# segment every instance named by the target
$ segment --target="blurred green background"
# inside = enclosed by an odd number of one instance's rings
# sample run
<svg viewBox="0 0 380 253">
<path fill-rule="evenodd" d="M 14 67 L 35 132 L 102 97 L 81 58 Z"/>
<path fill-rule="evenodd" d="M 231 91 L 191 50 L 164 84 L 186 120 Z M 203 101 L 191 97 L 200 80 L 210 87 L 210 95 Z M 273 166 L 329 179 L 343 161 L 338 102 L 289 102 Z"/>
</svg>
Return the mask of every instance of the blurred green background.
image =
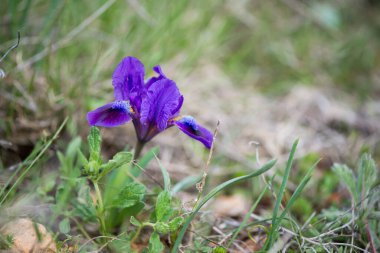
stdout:
<svg viewBox="0 0 380 253">
<path fill-rule="evenodd" d="M 0 50 L 4 54 L 17 40 L 17 31 L 22 36 L 18 48 L 9 53 L 0 64 L 5 76 L 0 81 L 0 132 L 3 137 L 32 131 L 33 123 L 53 125 L 55 119 L 62 120 L 65 115 L 71 115 L 71 132 L 78 133 L 78 126 L 85 125 L 84 118 L 85 112 L 112 99 L 111 75 L 116 64 L 126 55 L 136 56 L 145 63 L 148 75 L 152 74 L 151 67 L 157 64 L 176 66 L 169 75 L 176 76 L 176 69 L 186 74 L 195 70 L 197 66 L 211 64 L 218 66 L 226 76 L 232 80 L 237 91 L 242 87 L 251 87 L 275 98 L 284 94 L 294 86 L 301 85 L 337 90 L 350 96 L 359 104 L 369 99 L 377 99 L 380 95 L 380 23 L 379 6 L 376 1 L 302 1 L 294 0 L 272 1 L 188 1 L 86 0 L 82 1 L 68 0 L 1 0 Z M 38 137 L 27 137 L 32 141 Z M 16 126 L 17 122 L 26 127 Z"/>
</svg>

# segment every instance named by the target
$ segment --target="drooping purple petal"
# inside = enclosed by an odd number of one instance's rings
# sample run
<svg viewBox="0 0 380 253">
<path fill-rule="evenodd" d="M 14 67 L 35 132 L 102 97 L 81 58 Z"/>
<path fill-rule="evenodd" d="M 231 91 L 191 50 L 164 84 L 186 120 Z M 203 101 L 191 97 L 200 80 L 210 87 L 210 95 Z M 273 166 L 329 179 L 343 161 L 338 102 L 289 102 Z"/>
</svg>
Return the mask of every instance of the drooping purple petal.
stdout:
<svg viewBox="0 0 380 253">
<path fill-rule="evenodd" d="M 121 100 L 129 100 L 132 93 L 140 95 L 141 92 L 144 88 L 144 77 L 145 73 L 144 66 L 138 59 L 130 56 L 128 56 L 121 61 L 116 68 L 112 76 L 114 89 L 114 95 L 116 101 Z"/>
<path fill-rule="evenodd" d="M 142 101 L 140 114 L 141 118 L 141 123 L 145 125 L 150 125 L 150 127 L 157 127 L 157 130 L 160 132 L 166 129 L 169 121 L 179 111 L 183 101 L 183 98 L 178 89 L 174 81 L 164 78 L 157 81 L 152 84 L 147 91 L 146 95 Z"/>
<path fill-rule="evenodd" d="M 146 85 L 147 90 L 151 85 L 152 84 L 157 81 L 162 79 L 164 78 L 168 79 L 167 78 L 163 72 L 160 66 L 158 65 L 156 66 L 155 67 L 154 65 L 153 70 L 158 74 L 160 75 L 157 77 L 153 77 L 147 80 Z"/>
<path fill-rule="evenodd" d="M 184 116 L 174 121 L 174 124 L 183 132 L 192 138 L 197 140 L 204 144 L 208 149 L 210 149 L 213 141 L 213 136 L 211 132 L 197 123 L 193 117 L 189 116 Z"/>
<path fill-rule="evenodd" d="M 184 101 L 184 97 L 181 95 L 179 98 L 178 102 L 177 107 L 173 108 L 173 110 L 171 112 L 173 116 L 171 117 L 175 117 L 178 116 L 179 113 Z"/>
<path fill-rule="evenodd" d="M 115 102 L 109 103 L 105 105 L 87 113 L 87 119 L 90 126 L 113 127 L 121 125 L 131 120 L 130 114 L 132 113 L 130 104 L 126 101 L 117 101 Z"/>
</svg>

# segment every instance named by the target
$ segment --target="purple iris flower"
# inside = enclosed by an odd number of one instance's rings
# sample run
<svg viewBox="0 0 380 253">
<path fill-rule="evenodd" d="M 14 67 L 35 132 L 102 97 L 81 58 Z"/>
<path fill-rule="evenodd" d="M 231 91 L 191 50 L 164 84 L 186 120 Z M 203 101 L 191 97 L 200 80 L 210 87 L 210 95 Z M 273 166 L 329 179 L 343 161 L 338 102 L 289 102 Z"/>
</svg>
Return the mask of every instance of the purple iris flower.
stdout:
<svg viewBox="0 0 380 253">
<path fill-rule="evenodd" d="M 144 78 L 145 74 L 144 65 L 136 58 L 129 56 L 121 61 L 116 68 L 112 76 L 113 81 L 115 101 L 88 112 L 87 117 L 90 126 L 115 127 L 126 123 L 132 120 L 139 143 L 143 145 L 159 133 L 172 126 L 177 126 L 182 132 L 204 144 L 207 148 L 211 147 L 213 139 L 212 133 L 197 123 L 193 117 L 189 116 L 180 116 L 180 111 L 184 99 L 174 81 L 168 79 L 162 71 L 160 66 L 156 66 L 152 69 L 159 75 L 157 77 L 153 77 L 144 82 Z"/>
</svg>

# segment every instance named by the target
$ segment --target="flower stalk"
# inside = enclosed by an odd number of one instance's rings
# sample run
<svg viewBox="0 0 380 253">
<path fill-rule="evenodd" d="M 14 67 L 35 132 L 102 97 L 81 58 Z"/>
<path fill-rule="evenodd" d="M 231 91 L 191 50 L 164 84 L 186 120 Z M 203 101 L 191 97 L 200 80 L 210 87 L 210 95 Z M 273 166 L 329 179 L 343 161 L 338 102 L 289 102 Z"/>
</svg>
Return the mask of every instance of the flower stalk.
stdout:
<svg viewBox="0 0 380 253">
<path fill-rule="evenodd" d="M 96 180 L 92 180 L 95 190 L 97 202 L 96 211 L 97 209 L 97 214 L 100 224 L 100 230 L 103 235 L 107 234 L 106 233 L 106 226 L 104 218 L 104 211 L 105 211 L 101 193 L 99 188 L 98 181 Z"/>
<path fill-rule="evenodd" d="M 133 160 L 136 161 L 139 157 L 143 148 L 144 148 L 146 142 L 138 140 L 136 143 L 134 153 Z"/>
</svg>

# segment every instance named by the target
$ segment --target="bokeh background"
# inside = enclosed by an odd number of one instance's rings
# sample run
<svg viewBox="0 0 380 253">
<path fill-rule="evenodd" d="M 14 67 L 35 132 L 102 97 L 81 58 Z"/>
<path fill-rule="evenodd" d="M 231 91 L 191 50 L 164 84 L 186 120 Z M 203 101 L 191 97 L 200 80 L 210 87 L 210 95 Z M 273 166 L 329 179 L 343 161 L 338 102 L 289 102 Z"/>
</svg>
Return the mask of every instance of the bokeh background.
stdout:
<svg viewBox="0 0 380 253">
<path fill-rule="evenodd" d="M 3 56 L 17 41 L 18 31 L 21 35 L 18 47 L 9 52 L 0 63 L 1 74 L 0 85 L 0 183 L 8 179 L 12 168 L 27 157 L 38 141 L 51 135 L 65 118 L 69 117 L 68 123 L 50 153 L 53 158 L 55 150 L 64 149 L 69 141 L 78 136 L 86 136 L 89 130 L 86 120 L 86 112 L 113 100 L 112 73 L 119 61 L 127 55 L 135 56 L 145 64 L 147 76 L 153 75 L 152 66 L 160 64 L 167 76 L 176 81 L 185 98 L 182 113 L 193 115 L 198 121 L 212 130 L 220 123 L 211 170 L 216 181 L 249 171 L 256 163 L 277 157 L 281 163 L 286 160 L 292 142 L 299 137 L 301 142 L 296 156 L 301 160 L 291 179 L 297 182 L 297 173 L 322 157 L 309 192 L 316 199 L 301 198 L 296 209 L 304 211 L 300 216 L 307 215 L 332 203 L 339 204 L 344 195 L 336 195 L 338 178 L 329 171 L 333 161 L 354 165 L 360 153 L 369 150 L 380 163 L 380 3 L 374 0 L 348 0 L 314 1 L 290 0 L 274 1 L 236 0 L 214 1 L 82 0 L 0 0 L 0 49 Z M 174 129 L 170 129 L 153 140 L 150 146 L 160 145 L 160 158 L 175 180 L 199 173 L 208 155 L 202 145 L 191 140 Z M 111 156 L 124 148 L 131 149 L 135 143 L 134 128 L 131 124 L 113 129 L 103 129 L 104 156 Z M 256 156 L 256 142 L 260 143 L 258 151 L 260 159 Z M 48 163 L 49 171 L 54 170 L 54 163 Z M 159 173 L 152 164 L 152 173 Z"/>
</svg>

